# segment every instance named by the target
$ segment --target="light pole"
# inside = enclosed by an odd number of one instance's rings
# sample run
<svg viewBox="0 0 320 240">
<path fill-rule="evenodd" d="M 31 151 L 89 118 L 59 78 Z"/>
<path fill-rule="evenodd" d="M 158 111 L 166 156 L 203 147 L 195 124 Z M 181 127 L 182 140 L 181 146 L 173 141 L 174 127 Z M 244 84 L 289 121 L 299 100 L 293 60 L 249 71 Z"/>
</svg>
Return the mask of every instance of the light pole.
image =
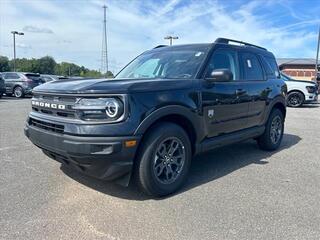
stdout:
<svg viewBox="0 0 320 240">
<path fill-rule="evenodd" d="M 13 38 L 14 52 L 14 71 L 16 71 L 16 50 L 15 39 L 15 35 L 24 35 L 24 33 L 22 32 L 14 31 L 10 32 L 13 34 Z"/>
<path fill-rule="evenodd" d="M 167 36 L 163 38 L 170 41 L 170 47 L 172 44 L 172 40 L 174 39 L 175 40 L 179 38 L 176 36 Z"/>
</svg>

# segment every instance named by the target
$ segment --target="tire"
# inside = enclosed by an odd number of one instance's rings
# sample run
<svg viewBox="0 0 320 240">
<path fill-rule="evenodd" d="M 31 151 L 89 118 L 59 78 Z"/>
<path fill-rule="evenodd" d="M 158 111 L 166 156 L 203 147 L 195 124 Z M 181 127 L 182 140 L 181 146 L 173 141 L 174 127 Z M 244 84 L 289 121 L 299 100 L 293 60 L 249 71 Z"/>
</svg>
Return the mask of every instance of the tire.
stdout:
<svg viewBox="0 0 320 240">
<path fill-rule="evenodd" d="M 302 106 L 302 105 L 304 101 L 304 95 L 301 93 L 297 91 L 292 91 L 294 92 L 290 92 L 287 97 L 287 106 L 292 107 L 298 107 Z"/>
<path fill-rule="evenodd" d="M 22 88 L 23 87 L 18 86 L 16 87 L 15 87 L 13 91 L 13 95 L 17 98 L 23 98 L 24 96 L 24 92 Z"/>
<path fill-rule="evenodd" d="M 278 109 L 273 109 L 270 115 L 265 127 L 265 131 L 257 140 L 257 142 L 260 148 L 264 150 L 271 151 L 278 149 L 281 143 L 283 137 L 284 127 L 284 117 L 282 112 Z"/>
<path fill-rule="evenodd" d="M 164 122 L 157 125 L 150 130 L 141 144 L 141 150 L 138 156 L 134 173 L 138 185 L 145 194 L 155 197 L 161 197 L 172 193 L 179 189 L 186 180 L 190 166 L 192 156 L 191 145 L 188 135 L 180 126 L 169 122 Z M 170 149 L 175 150 L 170 153 Z"/>
</svg>

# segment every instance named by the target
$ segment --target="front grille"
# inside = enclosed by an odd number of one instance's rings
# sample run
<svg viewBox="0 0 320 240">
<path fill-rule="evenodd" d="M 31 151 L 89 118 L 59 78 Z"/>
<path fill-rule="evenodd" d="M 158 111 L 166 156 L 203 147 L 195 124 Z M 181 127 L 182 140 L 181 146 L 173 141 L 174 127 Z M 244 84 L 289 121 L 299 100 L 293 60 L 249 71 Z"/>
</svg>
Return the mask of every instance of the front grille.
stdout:
<svg viewBox="0 0 320 240">
<path fill-rule="evenodd" d="M 74 109 L 72 107 L 75 103 L 77 100 L 77 98 L 70 96 L 56 96 L 41 94 L 35 94 L 33 98 L 32 97 L 32 102 L 43 103 L 50 104 L 61 105 L 65 106 L 64 109 L 55 108 L 49 107 L 45 105 L 42 106 L 38 105 L 32 105 L 32 110 L 36 112 L 44 114 L 58 117 L 69 118 L 76 118 L 76 113 Z"/>
<path fill-rule="evenodd" d="M 53 132 L 62 134 L 63 132 L 64 134 L 64 126 L 59 124 L 55 124 L 39 120 L 32 118 L 30 118 L 29 121 L 29 125 L 42 129 Z"/>
</svg>

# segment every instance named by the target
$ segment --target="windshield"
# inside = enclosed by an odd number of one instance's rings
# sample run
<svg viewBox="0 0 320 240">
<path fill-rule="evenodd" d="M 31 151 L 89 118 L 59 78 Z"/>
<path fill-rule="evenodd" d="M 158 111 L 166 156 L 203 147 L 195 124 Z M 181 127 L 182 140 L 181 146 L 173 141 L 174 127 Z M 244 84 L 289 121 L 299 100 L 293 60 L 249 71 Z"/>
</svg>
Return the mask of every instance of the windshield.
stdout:
<svg viewBox="0 0 320 240">
<path fill-rule="evenodd" d="M 118 79 L 124 79 L 122 78 L 131 79 L 154 78 L 180 78 L 189 79 L 194 78 L 205 56 L 205 51 L 189 50 L 174 50 L 170 51 L 168 50 L 166 51 L 158 51 L 150 52 L 143 54 L 139 56 L 123 69 L 115 78 Z"/>
</svg>

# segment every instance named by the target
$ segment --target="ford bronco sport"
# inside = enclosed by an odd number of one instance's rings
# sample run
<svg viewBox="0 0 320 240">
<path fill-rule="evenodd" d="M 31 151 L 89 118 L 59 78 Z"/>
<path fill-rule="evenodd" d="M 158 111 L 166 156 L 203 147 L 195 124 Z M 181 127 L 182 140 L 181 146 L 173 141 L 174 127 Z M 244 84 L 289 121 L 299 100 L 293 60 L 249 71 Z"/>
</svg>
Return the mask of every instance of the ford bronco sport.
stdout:
<svg viewBox="0 0 320 240">
<path fill-rule="evenodd" d="M 186 181 L 192 156 L 214 148 L 252 138 L 256 139 L 259 147 L 265 150 L 276 150 L 282 141 L 286 111 L 286 86 L 280 75 L 274 56 L 264 48 L 243 42 L 220 38 L 212 44 L 195 44 L 175 46 L 160 46 L 145 52 L 133 60 L 116 75 L 115 79 L 65 80 L 46 83 L 34 89 L 32 101 L 32 110 L 29 114 L 25 128 L 25 135 L 49 157 L 91 176 L 105 180 L 117 180 L 123 184 L 129 184 L 132 172 L 132 177 L 145 193 L 154 196 L 163 196 L 174 192 Z"/>
</svg>

